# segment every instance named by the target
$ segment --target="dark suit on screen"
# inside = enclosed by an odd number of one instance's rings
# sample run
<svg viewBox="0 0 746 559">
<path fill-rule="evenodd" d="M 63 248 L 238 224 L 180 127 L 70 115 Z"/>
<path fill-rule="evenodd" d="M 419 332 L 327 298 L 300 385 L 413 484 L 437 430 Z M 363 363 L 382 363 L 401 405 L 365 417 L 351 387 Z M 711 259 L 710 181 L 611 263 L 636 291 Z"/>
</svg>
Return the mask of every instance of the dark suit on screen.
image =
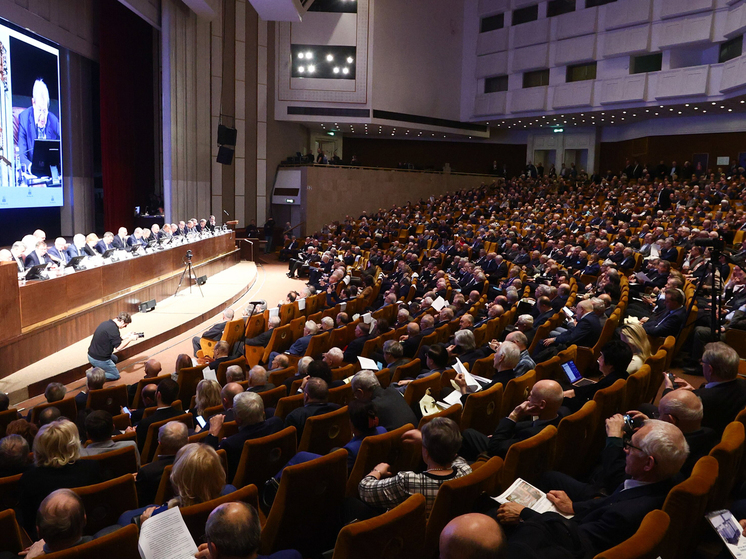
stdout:
<svg viewBox="0 0 746 559">
<path fill-rule="evenodd" d="M 29 107 L 20 113 L 18 120 L 19 125 L 18 132 L 18 144 L 20 155 L 21 163 L 30 166 L 33 156 L 34 143 L 38 136 L 38 132 L 35 120 L 33 107 Z M 59 121 L 55 115 L 49 112 L 47 116 L 44 132 L 47 140 L 60 140 Z"/>
</svg>

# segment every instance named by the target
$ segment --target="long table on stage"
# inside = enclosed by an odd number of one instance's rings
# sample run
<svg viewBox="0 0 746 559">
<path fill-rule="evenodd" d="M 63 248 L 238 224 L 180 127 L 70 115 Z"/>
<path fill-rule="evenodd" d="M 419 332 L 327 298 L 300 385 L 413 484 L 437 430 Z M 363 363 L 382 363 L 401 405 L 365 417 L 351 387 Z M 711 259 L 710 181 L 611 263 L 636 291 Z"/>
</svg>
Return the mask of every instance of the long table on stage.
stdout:
<svg viewBox="0 0 746 559">
<path fill-rule="evenodd" d="M 19 286 L 16 262 L 0 262 L 0 379 L 10 374 L 91 335 L 98 324 L 124 311 L 132 313 L 137 312 L 139 303 L 154 299 L 158 302 L 174 294 L 185 269 L 185 258 L 187 250 L 193 251 L 192 266 L 195 276 L 212 275 L 235 264 L 240 259 L 235 244 L 235 232 L 229 232 L 137 257 L 107 264 L 47 280 L 33 280 Z M 189 288 L 190 280 L 185 276 L 181 289 Z"/>
</svg>

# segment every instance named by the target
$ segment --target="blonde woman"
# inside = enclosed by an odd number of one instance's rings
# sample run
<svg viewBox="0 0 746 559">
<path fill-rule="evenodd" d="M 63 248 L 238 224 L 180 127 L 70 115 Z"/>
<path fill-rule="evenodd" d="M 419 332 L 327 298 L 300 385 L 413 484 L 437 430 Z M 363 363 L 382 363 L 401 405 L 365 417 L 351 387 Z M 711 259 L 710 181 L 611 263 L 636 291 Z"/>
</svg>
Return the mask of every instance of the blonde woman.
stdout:
<svg viewBox="0 0 746 559">
<path fill-rule="evenodd" d="M 189 411 L 196 416 L 203 416 L 205 410 L 210 407 L 218 406 L 222 404 L 221 397 L 221 386 L 217 381 L 213 380 L 203 379 L 197 384 L 196 391 L 196 401 L 195 408 Z"/>
<path fill-rule="evenodd" d="M 226 495 L 236 490 L 234 486 L 226 484 L 226 475 L 217 452 L 212 447 L 197 443 L 191 443 L 181 448 L 176 455 L 171 473 L 170 480 L 176 496 L 163 505 L 159 506 L 152 505 L 123 513 L 117 524 L 124 526 L 133 522 L 141 524 L 151 517 L 176 506 L 185 507 L 210 501 L 222 495 Z"/>
<path fill-rule="evenodd" d="M 36 534 L 35 520 L 36 512 L 43 499 L 57 489 L 78 487 L 95 484 L 104 481 L 97 461 L 87 460 L 80 460 L 80 441 L 76 425 L 67 419 L 61 419 L 40 427 L 33 444 L 34 466 L 23 474 L 20 480 L 21 497 L 20 506 L 23 523 L 29 535 Z"/>
<path fill-rule="evenodd" d="M 620 338 L 632 348 L 633 357 L 627 369 L 627 374 L 632 374 L 639 370 L 646 360 L 651 356 L 652 352 L 648 337 L 641 323 L 634 323 L 632 324 L 627 324 L 622 328 Z"/>
</svg>

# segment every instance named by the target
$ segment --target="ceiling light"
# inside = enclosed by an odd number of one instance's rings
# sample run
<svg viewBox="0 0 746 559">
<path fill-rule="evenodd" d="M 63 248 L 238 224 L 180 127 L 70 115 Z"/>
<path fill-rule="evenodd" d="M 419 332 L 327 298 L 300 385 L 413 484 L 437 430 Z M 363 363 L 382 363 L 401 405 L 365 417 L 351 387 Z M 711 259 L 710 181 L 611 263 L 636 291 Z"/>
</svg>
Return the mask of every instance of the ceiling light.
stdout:
<svg viewBox="0 0 746 559">
<path fill-rule="evenodd" d="M 349 73 L 349 68 L 345 67 L 342 70 L 343 74 L 345 74 L 345 75 Z"/>
<path fill-rule="evenodd" d="M 299 73 L 303 73 L 305 72 L 305 68 L 304 66 L 300 66 L 299 68 L 298 66 L 298 71 Z"/>
<path fill-rule="evenodd" d="M 333 61 L 334 58 L 332 54 L 328 54 L 326 57 L 326 60 L 330 62 Z"/>
<path fill-rule="evenodd" d="M 712 102 L 712 105 L 716 105 L 716 102 Z"/>
<path fill-rule="evenodd" d="M 308 72 L 310 73 L 314 73 L 315 71 L 315 65 L 309 65 L 308 68 Z"/>
<path fill-rule="evenodd" d="M 732 112 L 732 109 L 730 108 L 729 107 L 728 112 Z"/>
<path fill-rule="evenodd" d="M 701 111 L 704 113 L 706 113 L 706 110 Z"/>
<path fill-rule="evenodd" d="M 306 58 L 309 59 L 313 59 L 313 52 L 309 51 L 308 50 L 305 54 Z"/>
<path fill-rule="evenodd" d="M 305 58 L 304 57 L 304 53 L 300 52 L 298 54 L 298 58 L 301 59 Z"/>
<path fill-rule="evenodd" d="M 348 64 L 352 64 L 354 60 L 353 57 L 349 56 L 346 60 Z"/>
<path fill-rule="evenodd" d="M 683 113 L 680 111 L 678 111 L 678 114 L 680 115 Z"/>
<path fill-rule="evenodd" d="M 687 104 L 685 104 L 685 107 L 689 107 L 690 106 L 687 102 Z"/>
<path fill-rule="evenodd" d="M 338 74 L 340 70 L 339 67 L 334 67 L 333 69 L 333 73 Z"/>
</svg>

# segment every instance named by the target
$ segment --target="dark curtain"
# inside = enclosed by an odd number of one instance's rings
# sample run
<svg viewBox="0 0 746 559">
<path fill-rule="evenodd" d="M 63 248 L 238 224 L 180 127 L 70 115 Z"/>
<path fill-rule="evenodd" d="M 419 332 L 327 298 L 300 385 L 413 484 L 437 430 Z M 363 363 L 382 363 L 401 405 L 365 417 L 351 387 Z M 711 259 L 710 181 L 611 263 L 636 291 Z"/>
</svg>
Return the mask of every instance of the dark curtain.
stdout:
<svg viewBox="0 0 746 559">
<path fill-rule="evenodd" d="M 104 222 L 105 230 L 115 232 L 122 225 L 132 230 L 135 206 L 147 207 L 155 190 L 154 90 L 153 75 L 154 53 L 153 27 L 116 0 L 101 0 L 99 29 L 101 146 Z"/>
</svg>

